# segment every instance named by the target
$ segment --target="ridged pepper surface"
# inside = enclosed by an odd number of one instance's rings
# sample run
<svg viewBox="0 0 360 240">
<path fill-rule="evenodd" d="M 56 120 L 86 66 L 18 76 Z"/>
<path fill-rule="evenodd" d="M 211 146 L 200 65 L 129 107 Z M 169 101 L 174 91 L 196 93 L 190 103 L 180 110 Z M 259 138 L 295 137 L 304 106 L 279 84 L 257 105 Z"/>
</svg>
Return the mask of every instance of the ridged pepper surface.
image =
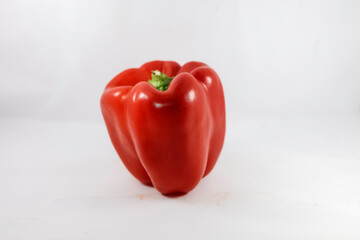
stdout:
<svg viewBox="0 0 360 240">
<path fill-rule="evenodd" d="M 220 79 L 215 71 L 204 63 L 198 62 L 189 62 L 182 66 L 172 61 L 153 61 L 144 64 L 139 68 L 128 69 L 115 76 L 107 85 L 101 98 L 101 107 L 104 119 L 112 142 L 119 156 L 130 173 L 143 184 L 153 186 L 164 195 L 181 195 L 189 192 L 212 170 L 219 156 L 223 145 L 225 133 L 225 105 L 223 89 Z"/>
</svg>

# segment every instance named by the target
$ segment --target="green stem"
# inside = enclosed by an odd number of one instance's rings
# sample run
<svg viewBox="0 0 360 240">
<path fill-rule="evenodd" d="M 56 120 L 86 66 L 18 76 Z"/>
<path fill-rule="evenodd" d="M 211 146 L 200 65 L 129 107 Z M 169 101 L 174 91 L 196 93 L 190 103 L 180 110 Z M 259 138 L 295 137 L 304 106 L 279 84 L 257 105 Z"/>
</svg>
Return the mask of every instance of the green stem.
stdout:
<svg viewBox="0 0 360 240">
<path fill-rule="evenodd" d="M 154 71 L 153 70 L 151 75 L 152 79 L 147 81 L 151 84 L 156 88 L 161 91 L 163 91 L 167 90 L 170 83 L 174 77 L 169 77 L 165 74 L 157 70 Z"/>
</svg>

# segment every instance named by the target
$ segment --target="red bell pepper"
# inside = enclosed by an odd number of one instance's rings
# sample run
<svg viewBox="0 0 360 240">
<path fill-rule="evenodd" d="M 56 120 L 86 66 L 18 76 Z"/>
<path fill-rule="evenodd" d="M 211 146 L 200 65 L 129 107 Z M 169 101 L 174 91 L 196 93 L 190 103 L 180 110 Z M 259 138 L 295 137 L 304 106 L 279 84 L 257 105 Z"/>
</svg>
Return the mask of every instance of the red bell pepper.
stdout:
<svg viewBox="0 0 360 240">
<path fill-rule="evenodd" d="M 200 62 L 189 62 L 181 67 L 178 63 L 171 61 L 151 61 L 138 68 L 127 69 L 116 76 L 107 84 L 101 99 L 101 107 L 104 119 L 112 142 L 119 156 L 130 173 L 145 185 L 153 186 L 164 195 L 180 195 L 191 191 L 203 177 L 207 175 L 213 168 L 219 156 L 223 145 L 225 133 L 225 104 L 223 90 L 221 82 L 215 71 L 205 64 Z"/>
</svg>

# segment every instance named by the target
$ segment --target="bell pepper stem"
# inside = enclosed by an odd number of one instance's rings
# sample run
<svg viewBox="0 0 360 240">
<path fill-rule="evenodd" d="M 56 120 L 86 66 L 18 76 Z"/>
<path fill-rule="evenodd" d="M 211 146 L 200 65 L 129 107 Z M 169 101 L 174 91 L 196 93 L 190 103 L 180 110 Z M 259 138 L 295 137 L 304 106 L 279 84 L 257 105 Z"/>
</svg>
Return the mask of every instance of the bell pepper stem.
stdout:
<svg viewBox="0 0 360 240">
<path fill-rule="evenodd" d="M 147 81 L 157 89 L 161 91 L 163 91 L 167 90 L 170 83 L 174 77 L 169 77 L 164 73 L 161 72 L 157 70 L 153 71 L 152 70 L 151 79 Z"/>
</svg>

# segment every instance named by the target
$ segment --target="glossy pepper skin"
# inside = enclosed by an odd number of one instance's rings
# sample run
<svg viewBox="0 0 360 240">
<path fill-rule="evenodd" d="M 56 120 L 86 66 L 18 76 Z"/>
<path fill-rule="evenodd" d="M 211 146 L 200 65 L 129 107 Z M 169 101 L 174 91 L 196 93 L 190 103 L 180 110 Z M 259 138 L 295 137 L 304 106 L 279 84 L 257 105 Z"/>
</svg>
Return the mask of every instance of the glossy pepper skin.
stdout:
<svg viewBox="0 0 360 240">
<path fill-rule="evenodd" d="M 214 70 L 202 62 L 189 62 L 182 66 L 172 61 L 153 61 L 144 64 L 139 68 L 128 69 L 115 76 L 107 85 L 101 98 L 101 109 L 111 140 L 119 156 L 130 173 L 141 182 L 146 185 L 154 186 L 158 191 L 165 195 L 181 195 L 189 192 L 212 170 L 219 156 L 223 145 L 225 133 L 225 104 L 223 90 L 220 79 Z M 174 77 L 167 90 L 161 92 L 148 82 L 154 70 L 160 71 L 170 77 Z"/>
</svg>

